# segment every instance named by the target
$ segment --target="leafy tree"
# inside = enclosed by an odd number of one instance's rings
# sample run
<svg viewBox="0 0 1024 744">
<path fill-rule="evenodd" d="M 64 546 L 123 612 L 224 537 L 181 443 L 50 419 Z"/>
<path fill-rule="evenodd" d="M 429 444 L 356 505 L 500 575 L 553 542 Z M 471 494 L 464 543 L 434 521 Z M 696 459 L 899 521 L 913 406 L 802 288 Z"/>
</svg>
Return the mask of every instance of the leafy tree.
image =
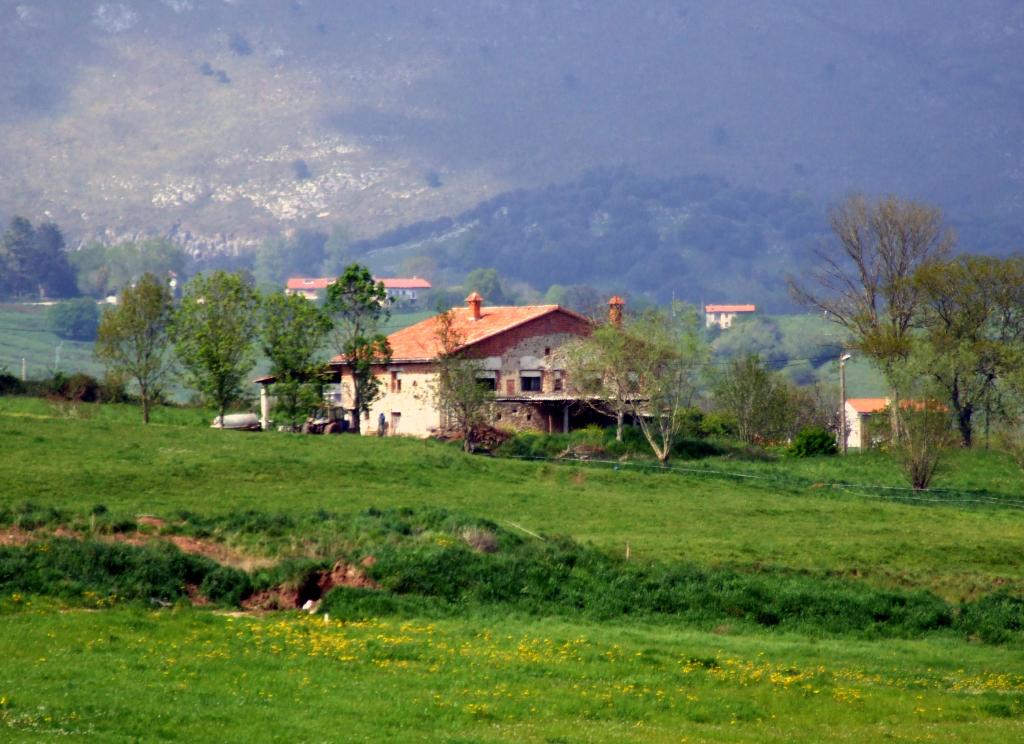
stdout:
<svg viewBox="0 0 1024 744">
<path fill-rule="evenodd" d="M 35 240 L 35 231 L 30 221 L 22 217 L 14 217 L 0 242 L 0 283 L 5 294 L 16 295 L 26 295 L 34 290 L 31 269 Z"/>
<path fill-rule="evenodd" d="M 346 266 L 352 263 L 352 237 L 349 230 L 341 226 L 334 226 L 323 245 L 322 258 L 319 270 L 321 276 L 337 276 L 343 272 Z"/>
<path fill-rule="evenodd" d="M 616 420 L 616 441 L 623 441 L 624 418 L 636 409 L 637 382 L 630 363 L 636 338 L 618 326 L 609 323 L 596 326 L 590 336 L 567 345 L 564 350 L 567 377 L 573 392 L 597 410 L 611 414 Z"/>
<path fill-rule="evenodd" d="M 36 229 L 34 259 L 38 282 L 47 297 L 73 297 L 78 295 L 75 272 L 69 261 L 68 254 L 63 234 L 55 223 L 43 223 Z"/>
<path fill-rule="evenodd" d="M 287 239 L 276 237 L 265 240 L 257 250 L 254 261 L 253 272 L 259 286 L 269 289 L 281 287 L 289 276 L 328 276 L 340 273 L 343 259 L 347 256 L 348 240 L 344 232 L 337 228 L 330 237 L 324 232 L 312 230 L 300 230 Z"/>
<path fill-rule="evenodd" d="M 373 365 L 388 364 L 391 353 L 386 337 L 380 332 L 382 324 L 390 317 L 386 291 L 382 283 L 375 281 L 367 268 L 358 264 L 351 264 L 327 290 L 325 309 L 334 321 L 332 339 L 337 353 L 345 358 L 353 378 L 353 430 L 360 433 L 361 416 L 368 415 L 373 403 L 381 396 L 381 382 L 373 375 Z"/>
<path fill-rule="evenodd" d="M 244 379 L 255 363 L 254 350 L 258 322 L 259 298 L 257 292 L 239 275 L 219 271 L 206 275 L 197 275 L 186 286 L 176 320 L 175 347 L 188 376 L 190 384 L 217 407 L 221 423 L 228 404 L 244 396 Z"/>
<path fill-rule="evenodd" d="M 174 317 L 173 296 L 166 282 L 152 274 L 147 273 L 133 286 L 128 286 L 122 291 L 117 305 L 106 309 L 100 323 L 95 353 L 105 363 L 109 376 L 114 379 L 132 379 L 138 387 L 144 424 L 149 422 L 152 403 L 159 398 L 163 386 L 173 371 L 172 342 L 172 322 Z"/>
<path fill-rule="evenodd" d="M 670 314 L 651 309 L 638 316 L 625 319 L 621 325 L 608 324 L 597 328 L 591 336 L 567 351 L 567 369 L 572 388 L 583 397 L 605 402 L 617 418 L 617 436 L 621 438 L 621 420 L 627 412 L 634 418 L 659 462 L 664 465 L 669 460 L 675 438 L 688 421 L 683 413 L 691 404 L 696 391 L 698 374 L 706 359 L 706 348 L 701 335 L 699 319 L 695 308 L 676 304 Z"/>
<path fill-rule="evenodd" d="M 188 258 L 181 248 L 164 239 L 151 239 L 140 241 L 132 241 L 109 246 L 97 243 L 71 254 L 71 261 L 77 272 L 79 289 L 83 294 L 95 297 L 104 297 L 118 292 L 147 273 L 166 279 L 170 274 L 183 275 Z"/>
<path fill-rule="evenodd" d="M 51 331 L 62 338 L 83 341 L 91 341 L 96 339 L 99 322 L 99 311 L 95 300 L 88 298 L 79 298 L 58 303 L 48 308 L 46 315 L 47 324 Z"/>
<path fill-rule="evenodd" d="M 278 237 L 264 239 L 255 252 L 253 266 L 253 275 L 258 286 L 269 292 L 281 289 L 288 273 L 287 260 L 287 242 Z"/>
<path fill-rule="evenodd" d="M 478 292 L 489 303 L 493 305 L 502 305 L 507 303 L 508 299 L 503 291 L 501 281 L 496 270 L 492 268 L 488 269 L 479 268 L 469 272 L 463 285 L 465 293 Z"/>
<path fill-rule="evenodd" d="M 276 379 L 272 391 L 277 401 L 276 407 L 293 428 L 309 407 L 320 399 L 320 392 L 317 378 L 323 367 L 322 350 L 331 326 L 330 320 L 317 305 L 297 295 L 288 295 L 279 291 L 266 297 L 262 304 L 261 325 L 262 348 L 271 365 L 271 373 Z"/>
<path fill-rule="evenodd" d="M 899 401 L 895 382 L 900 366 L 911 352 L 914 321 L 921 302 L 921 288 L 912 280 L 918 267 L 946 257 L 955 241 L 951 233 L 943 230 L 941 212 L 936 208 L 917 202 L 887 196 L 873 203 L 857 194 L 830 212 L 830 222 L 838 247 L 815 249 L 818 268 L 811 272 L 809 285 L 789 279 L 791 293 L 798 302 L 821 311 L 849 332 L 851 345 L 870 359 L 882 370 L 890 384 L 893 399 Z M 894 440 L 899 438 L 899 405 L 892 407 L 892 425 Z"/>
<path fill-rule="evenodd" d="M 480 362 L 465 356 L 463 349 L 466 338 L 464 330 L 458 327 L 455 312 L 450 310 L 438 315 L 436 336 L 439 343 L 440 352 L 434 363 L 437 370 L 436 400 L 447 427 L 457 430 L 462 434 L 464 451 L 471 452 L 473 448 L 473 434 L 475 427 L 485 422 L 494 399 L 494 391 L 486 387 L 479 378 Z"/>
<path fill-rule="evenodd" d="M 22 217 L 14 217 L 0 241 L 0 295 L 6 294 L 23 296 L 40 294 L 49 297 L 72 297 L 77 295 L 74 272 L 69 262 L 63 234 L 54 223 L 43 223 L 36 229 L 29 220 Z"/>
<path fill-rule="evenodd" d="M 1024 360 L 1024 258 L 1018 256 L 1003 260 L 986 256 L 961 255 L 949 261 L 931 263 L 919 268 L 915 276 L 915 283 L 922 295 L 922 306 L 918 322 L 925 332 L 924 342 L 917 350 L 924 357 L 923 366 L 942 389 L 955 417 L 963 446 L 970 447 L 973 441 L 973 418 L 978 409 L 990 410 L 997 403 L 1000 383 L 1013 375 Z"/>
<path fill-rule="evenodd" d="M 715 384 L 713 391 L 716 407 L 735 418 L 740 439 L 749 444 L 775 440 L 787 433 L 788 416 L 790 400 L 786 383 L 780 376 L 770 371 L 757 354 L 741 356 L 732 360 Z"/>
</svg>

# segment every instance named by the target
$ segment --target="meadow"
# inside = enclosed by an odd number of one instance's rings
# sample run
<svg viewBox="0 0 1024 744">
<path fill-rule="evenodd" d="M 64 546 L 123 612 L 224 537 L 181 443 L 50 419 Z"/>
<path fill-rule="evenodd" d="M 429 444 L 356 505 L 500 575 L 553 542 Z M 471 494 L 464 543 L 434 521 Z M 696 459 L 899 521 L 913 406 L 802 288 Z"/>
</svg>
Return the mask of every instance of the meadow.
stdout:
<svg viewBox="0 0 1024 744">
<path fill-rule="evenodd" d="M 872 486 L 900 483 L 899 469 L 884 455 L 764 462 L 723 457 L 678 462 L 672 472 L 586 463 L 564 464 L 468 456 L 449 445 L 408 440 L 213 431 L 206 411 L 163 407 L 144 428 L 134 407 L 55 404 L 35 399 L 0 399 L 0 531 L 47 536 L 60 529 L 105 540 L 120 532 L 151 538 L 138 516 L 166 521 L 168 532 L 216 542 L 241 555 L 276 561 L 328 562 L 373 553 L 379 562 L 366 571 L 384 587 L 380 591 L 336 590 L 325 598 L 321 614 L 236 612 L 229 602 L 193 608 L 184 594 L 159 601 L 106 587 L 65 586 L 63 593 L 0 587 L 0 723 L 15 740 L 88 733 L 106 740 L 265 738 L 267 731 L 318 740 L 572 741 L 1015 740 L 1024 730 L 1024 647 L 1015 599 L 1023 594 L 1021 473 L 1012 459 L 998 452 L 953 453 L 942 476 L 947 498 L 914 503 Z M 729 587 L 737 603 L 778 591 L 791 597 L 770 621 L 727 605 L 658 609 L 660 603 L 686 600 L 687 580 Z M 965 609 L 997 596 L 1008 597 L 998 633 L 990 637 L 964 625 Z M 470 527 L 493 532 L 500 547 L 493 555 L 471 551 L 458 539 Z M 947 618 L 896 620 L 897 609 L 922 604 Z M 493 585 L 507 573 L 506 594 L 472 583 L 478 567 Z M 856 607 L 879 607 L 890 608 L 860 628 Z M 821 617 L 801 615 L 801 605 L 823 608 Z M 9 551 L 44 549 L 45 541 Z"/>
</svg>

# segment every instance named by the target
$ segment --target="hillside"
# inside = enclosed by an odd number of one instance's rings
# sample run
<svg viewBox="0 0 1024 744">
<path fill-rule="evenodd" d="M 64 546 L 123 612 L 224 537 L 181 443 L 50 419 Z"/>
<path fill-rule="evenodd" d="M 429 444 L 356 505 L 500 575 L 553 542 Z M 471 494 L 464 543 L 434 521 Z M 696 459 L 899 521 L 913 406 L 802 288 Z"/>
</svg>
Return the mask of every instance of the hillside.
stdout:
<svg viewBox="0 0 1024 744">
<path fill-rule="evenodd" d="M 979 7 L 953 3 L 865 1 L 823 12 L 812 2 L 789 0 L 770 7 L 749 0 L 712 4 L 653 0 L 640 12 L 619 3 L 477 2 L 377 2 L 168 0 L 76 3 L 7 0 L 0 7 L 0 185 L 0 215 L 56 219 L 76 238 L 121 238 L 147 233 L 172 235 L 196 251 L 244 249 L 269 232 L 342 223 L 362 238 L 422 219 L 459 215 L 482 200 L 515 189 L 568 183 L 594 168 L 624 166 L 658 177 L 705 174 L 746 189 L 802 194 L 821 207 L 850 190 L 891 191 L 939 202 L 979 250 L 999 249 L 1021 238 L 1021 135 L 1019 109 L 1024 82 L 1018 60 L 1024 10 L 1008 0 L 990 0 Z"/>
</svg>

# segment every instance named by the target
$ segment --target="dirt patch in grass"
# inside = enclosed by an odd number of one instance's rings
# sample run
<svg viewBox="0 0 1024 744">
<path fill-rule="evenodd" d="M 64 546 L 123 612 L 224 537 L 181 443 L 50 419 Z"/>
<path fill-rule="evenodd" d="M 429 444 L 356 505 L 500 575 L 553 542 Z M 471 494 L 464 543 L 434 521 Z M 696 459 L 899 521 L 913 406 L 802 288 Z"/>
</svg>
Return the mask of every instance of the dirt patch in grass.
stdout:
<svg viewBox="0 0 1024 744">
<path fill-rule="evenodd" d="M 218 542 L 179 535 L 169 535 L 119 532 L 110 534 L 96 534 L 95 539 L 110 542 L 121 542 L 137 546 L 144 545 L 154 540 L 169 542 L 183 552 L 208 558 L 220 564 L 247 571 L 269 567 L 275 564 L 274 560 L 245 554 L 232 549 Z M 53 537 L 71 539 L 86 539 L 84 533 L 62 526 L 50 530 L 27 531 L 17 527 L 11 527 L 0 530 L 0 546 L 19 546 Z"/>
<path fill-rule="evenodd" d="M 0 531 L 0 546 L 22 546 L 31 542 L 35 539 L 32 532 L 28 532 L 16 527 L 11 527 Z"/>
<path fill-rule="evenodd" d="M 209 558 L 218 563 L 247 571 L 274 565 L 275 561 L 271 559 L 246 555 L 217 542 L 178 535 L 157 538 L 171 542 L 183 552 Z"/>
<path fill-rule="evenodd" d="M 311 572 L 298 586 L 280 586 L 259 592 L 244 600 L 242 606 L 249 610 L 273 610 L 302 608 L 314 613 L 318 608 L 321 600 L 332 589 L 339 586 L 367 589 L 380 589 L 379 584 L 368 577 L 360 566 L 338 561 L 329 570 Z M 363 565 L 372 565 L 372 558 L 363 560 Z"/>
</svg>

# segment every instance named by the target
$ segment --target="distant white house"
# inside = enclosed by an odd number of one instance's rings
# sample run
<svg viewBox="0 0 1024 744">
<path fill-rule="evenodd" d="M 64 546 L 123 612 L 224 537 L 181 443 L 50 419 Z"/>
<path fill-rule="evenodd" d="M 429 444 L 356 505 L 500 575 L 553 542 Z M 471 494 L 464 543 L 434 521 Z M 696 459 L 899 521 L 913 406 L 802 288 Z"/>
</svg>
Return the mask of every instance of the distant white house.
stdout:
<svg viewBox="0 0 1024 744">
<path fill-rule="evenodd" d="M 745 314 L 752 314 L 756 312 L 756 306 L 752 304 L 705 304 L 706 327 L 709 328 L 716 325 L 722 329 L 726 329 L 730 327 L 737 316 Z"/>
<path fill-rule="evenodd" d="M 419 292 L 433 288 L 431 283 L 425 279 L 414 276 L 410 278 L 375 278 L 375 280 L 383 284 L 390 300 L 416 302 L 419 297 Z M 287 280 L 286 293 L 292 295 L 299 295 L 312 300 L 323 298 L 327 287 L 335 282 L 337 278 L 327 277 L 314 278 L 300 277 L 292 277 Z"/>
</svg>

